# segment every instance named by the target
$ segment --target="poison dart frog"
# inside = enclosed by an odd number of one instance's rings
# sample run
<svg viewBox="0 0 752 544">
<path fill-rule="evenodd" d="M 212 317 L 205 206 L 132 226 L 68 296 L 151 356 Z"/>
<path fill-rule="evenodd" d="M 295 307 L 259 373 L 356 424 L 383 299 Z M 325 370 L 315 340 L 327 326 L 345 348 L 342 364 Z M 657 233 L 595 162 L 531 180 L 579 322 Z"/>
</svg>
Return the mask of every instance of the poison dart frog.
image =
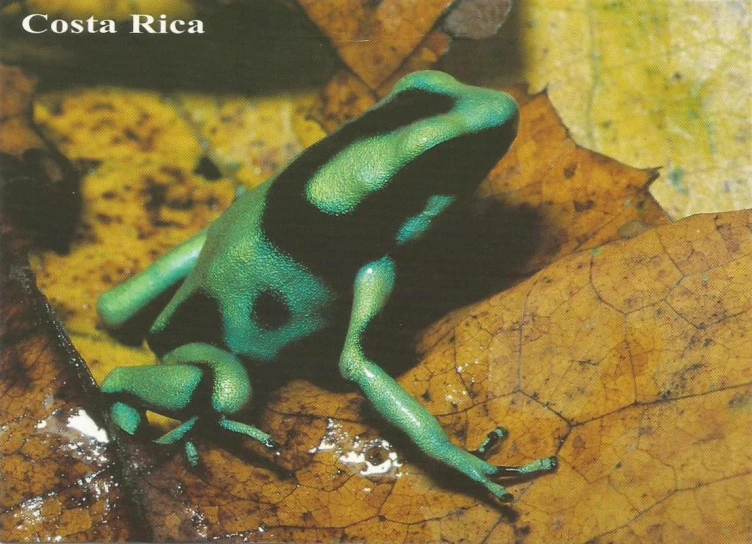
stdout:
<svg viewBox="0 0 752 544">
<path fill-rule="evenodd" d="M 247 363 L 273 364 L 283 349 L 339 322 L 344 326 L 337 369 L 344 379 L 355 383 L 381 416 L 408 436 L 422 452 L 485 486 L 497 499 L 508 500 L 512 497 L 496 479 L 553 471 L 557 459 L 543 458 L 521 467 L 494 466 L 482 458 L 490 443 L 504 435 L 501 429 L 492 430 L 482 448 L 472 453 L 453 444 L 434 417 L 363 351 L 362 340 L 369 325 L 384 308 L 400 275 L 396 251 L 408 247 L 430 230 L 454 203 L 470 194 L 505 153 L 516 136 L 519 113 L 515 100 L 504 92 L 466 85 L 441 72 L 427 71 L 410 74 L 397 82 L 390 94 L 362 116 L 303 152 L 272 179 L 240 196 L 216 222 L 131 279 L 103 294 L 97 303 L 100 318 L 107 327 L 120 327 L 165 291 L 182 283 L 152 325 L 146 340 L 161 362 L 156 366 L 115 368 L 102 383 L 114 424 L 133 435 L 146 425 L 146 409 L 178 419 L 183 423 L 154 441 L 162 445 L 183 442 L 189 463 L 197 465 L 200 455 L 191 437 L 197 426 L 209 424 L 255 439 L 271 450 L 278 448 L 269 433 L 232 418 L 252 400 L 252 390 Z M 344 299 L 346 312 L 332 311 Z"/>
</svg>

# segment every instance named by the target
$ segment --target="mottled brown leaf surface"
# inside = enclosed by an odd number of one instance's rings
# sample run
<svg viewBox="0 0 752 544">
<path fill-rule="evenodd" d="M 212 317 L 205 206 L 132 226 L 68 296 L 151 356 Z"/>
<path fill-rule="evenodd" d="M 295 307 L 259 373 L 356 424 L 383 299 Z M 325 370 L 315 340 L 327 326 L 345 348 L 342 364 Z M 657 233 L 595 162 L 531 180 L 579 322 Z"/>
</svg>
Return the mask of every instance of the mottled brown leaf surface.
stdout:
<svg viewBox="0 0 752 544">
<path fill-rule="evenodd" d="M 701 216 L 656 229 L 635 238 L 562 259 L 519 286 L 472 308 L 461 322 L 427 350 L 427 361 L 438 351 L 456 349 L 458 374 L 465 384 L 484 384 L 481 390 L 452 409 L 468 414 L 468 429 L 478 428 L 489 415 L 495 423 L 508 422 L 507 415 L 490 407 L 518 395 L 562 420 L 567 428 L 559 454 L 561 465 L 558 474 L 536 480 L 515 505 L 521 515 L 514 525 L 531 527 L 528 542 L 675 542 L 680 541 L 747 542 L 752 534 L 750 494 L 752 459 L 748 445 L 752 419 L 752 371 L 749 354 L 752 307 L 752 212 Z M 547 437 L 546 431 L 528 427 L 521 441 Z M 518 449 L 516 433 L 507 448 Z M 433 411 L 448 410 L 439 403 Z"/>
<path fill-rule="evenodd" d="M 421 42 L 447 8 L 452 4 L 452 0 L 385 0 L 378 2 L 324 2 L 316 0 L 300 0 L 300 4 L 311 19 L 331 41 L 345 63 L 372 89 L 379 89 Z"/>
<path fill-rule="evenodd" d="M 0 267 L 2 306 L 0 313 L 0 487 L 0 541 L 21 541 L 62 539 L 73 541 L 118 540 L 138 538 L 130 523 L 131 514 L 128 499 L 122 495 L 114 448 L 101 424 L 98 389 L 46 300 L 38 291 L 25 256 L 35 233 L 17 227 L 7 213 L 25 185 L 44 189 L 33 174 L 44 174 L 38 170 L 32 173 L 14 171 L 10 179 L 7 160 L 14 160 L 27 150 L 47 147 L 30 124 L 31 103 L 35 82 L 18 69 L 2 67 L 0 71 L 1 96 L 0 149 L 3 153 L 4 215 L 2 225 L 2 255 Z M 13 183 L 16 191 L 8 192 L 8 183 Z M 37 202 L 44 200 L 44 195 L 37 194 Z"/>
<path fill-rule="evenodd" d="M 385 541 L 506 541 L 554 530 L 560 494 L 567 495 L 572 472 L 565 466 L 559 474 L 511 487 L 520 500 L 510 507 L 499 507 L 469 482 L 417 454 L 409 442 L 373 416 L 357 392 L 340 393 L 298 380 L 260 397 L 253 414 L 245 415 L 283 444 L 283 455 L 277 459 L 233 437 L 208 435 L 197 440 L 204 465 L 190 470 L 180 449 L 160 447 L 122 437 L 127 489 L 140 508 L 140 526 L 157 540 L 194 540 L 227 537 L 274 541 L 370 540 Z M 222 174 L 227 172 L 249 186 L 287 154 L 317 137 L 295 103 L 255 104 L 241 98 L 216 101 L 185 95 L 166 101 L 154 94 L 103 89 L 46 95 L 36 115 L 69 156 L 100 163 L 83 181 L 82 192 L 87 201 L 79 240 L 68 258 L 40 255 L 38 270 L 47 292 L 63 315 L 99 381 L 113 366 L 151 363 L 154 357 L 141 345 L 122 345 L 98 327 L 92 302 L 102 290 L 148 265 L 158 255 L 210 221 L 233 197 L 228 178 L 207 179 L 199 166 L 207 155 Z M 574 272 L 554 281 L 532 280 L 505 294 L 451 316 L 423 335 L 424 359 L 400 378 L 403 385 L 438 417 L 454 440 L 473 449 L 490 429 L 501 424 L 511 432 L 511 441 L 492 458 L 500 464 L 520 463 L 557 452 L 561 440 L 602 415 L 637 408 L 633 381 L 624 377 L 625 361 L 604 363 L 605 374 L 592 377 L 601 360 L 583 357 L 560 341 L 546 344 L 553 331 L 571 331 L 573 340 L 601 349 L 610 335 L 622 330 L 611 306 L 557 315 L 557 327 L 545 307 L 528 318 L 544 327 L 524 339 L 533 355 L 524 362 L 534 368 L 521 382 L 521 313 L 534 306 L 530 295 L 534 282 L 561 288 L 566 301 L 576 294 Z M 633 235 L 665 220 L 642 194 L 652 173 L 630 169 L 574 146 L 544 95 L 529 98 L 514 90 L 522 106 L 520 137 L 483 187 L 483 194 L 512 206 L 528 206 L 541 221 L 540 242 L 530 243 L 538 252 L 522 272 L 578 249 Z M 284 129 L 270 149 L 261 146 L 259 121 Z M 552 346 L 562 347 L 558 365 L 538 363 Z M 592 383 L 556 382 L 558 375 L 591 376 Z M 650 263 L 635 285 L 649 290 L 653 272 Z M 597 502 L 579 514 L 608 517 Z M 578 481 L 578 506 L 592 489 Z M 269 384 L 257 374 L 255 388 L 265 394 Z M 607 261 L 603 266 L 635 271 L 639 268 Z M 526 502 L 539 486 L 542 490 L 538 502 Z M 625 282 L 613 281 L 618 289 L 634 289 Z M 210 143 L 204 154 L 200 145 L 203 138 Z M 586 396 L 580 388 L 597 384 Z M 618 510 L 627 503 L 605 503 Z M 548 292 L 542 301 L 556 300 Z"/>
<path fill-rule="evenodd" d="M 137 539 L 139 532 L 132 527 L 130 509 L 119 480 L 114 444 L 109 441 L 100 419 L 101 407 L 91 399 L 99 397 L 97 389 L 42 295 L 36 290 L 32 273 L 21 265 L 8 263 L 9 255 L 5 247 L 2 274 L 2 352 L 0 359 L 0 537 L 4 541 L 21 541 L 63 539 L 70 541 L 93 541 Z"/>
</svg>

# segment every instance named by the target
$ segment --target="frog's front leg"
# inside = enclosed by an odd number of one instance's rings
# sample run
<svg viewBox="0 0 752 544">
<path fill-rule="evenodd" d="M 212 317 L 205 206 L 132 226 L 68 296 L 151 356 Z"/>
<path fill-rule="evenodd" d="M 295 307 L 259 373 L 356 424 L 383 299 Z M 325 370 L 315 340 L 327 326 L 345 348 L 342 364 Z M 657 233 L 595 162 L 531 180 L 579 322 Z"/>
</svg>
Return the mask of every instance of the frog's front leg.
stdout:
<svg viewBox="0 0 752 544">
<path fill-rule="evenodd" d="M 123 367 L 114 369 L 102 383 L 102 391 L 113 399 L 110 411 L 113 421 L 126 432 L 133 435 L 142 428 L 145 421 L 144 412 L 148 410 L 179 419 L 191 416 L 179 426 L 154 441 L 161 444 L 172 444 L 184 440 L 188 459 L 194 466 L 198 461 L 198 452 L 188 437 L 198 422 L 212 422 L 227 430 L 248 436 L 260 442 L 269 449 L 276 449 L 276 445 L 269 435 L 252 426 L 228 418 L 237 413 L 249 403 L 252 397 L 251 383 L 245 367 L 235 355 L 207 344 L 195 343 L 182 346 L 166 354 L 159 365 L 138 367 Z M 208 395 L 200 393 L 207 390 Z"/>
<path fill-rule="evenodd" d="M 98 300 L 97 309 L 104 324 L 110 328 L 116 328 L 127 322 L 141 310 L 163 293 L 185 278 L 193 267 L 206 240 L 207 230 L 205 229 L 179 246 L 173 249 L 155 262 L 148 268 L 125 282 L 102 294 Z"/>
<path fill-rule="evenodd" d="M 554 470 L 557 461 L 553 458 L 539 460 L 522 467 L 498 467 L 454 445 L 445 433 L 436 418 L 414 399 L 392 378 L 377 365 L 365 357 L 361 345 L 361 339 L 369 323 L 384 307 L 392 291 L 396 275 L 395 265 L 391 258 L 386 257 L 362 267 L 356 278 L 351 319 L 340 363 L 340 371 L 345 378 L 356 383 L 381 415 L 408 435 L 423 452 L 449 466 L 453 467 L 484 486 L 501 500 L 510 500 L 511 496 L 504 487 L 495 482 L 490 478 L 523 475 Z"/>
</svg>

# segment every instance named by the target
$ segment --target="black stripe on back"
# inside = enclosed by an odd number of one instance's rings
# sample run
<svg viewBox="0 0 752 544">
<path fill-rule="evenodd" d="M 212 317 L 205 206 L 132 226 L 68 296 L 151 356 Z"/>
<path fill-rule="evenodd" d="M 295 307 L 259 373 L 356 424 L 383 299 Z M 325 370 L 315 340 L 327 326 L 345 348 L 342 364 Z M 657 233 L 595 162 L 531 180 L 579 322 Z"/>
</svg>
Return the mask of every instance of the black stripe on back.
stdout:
<svg viewBox="0 0 752 544">
<path fill-rule="evenodd" d="M 516 123 L 510 122 L 501 126 L 462 136 L 437 145 L 403 167 L 386 187 L 367 196 L 354 212 L 334 216 L 323 212 L 307 200 L 305 190 L 308 183 L 318 170 L 340 151 L 362 138 L 390 132 L 424 118 L 450 111 L 455 102 L 455 98 L 419 90 L 408 90 L 398 95 L 391 101 L 365 114 L 358 122 L 344 126 L 341 130 L 310 148 L 281 173 L 270 188 L 262 221 L 269 242 L 336 288 L 347 287 L 360 267 L 388 253 L 394 245 L 394 238 L 401 225 L 410 217 L 421 211 L 430 195 L 439 194 L 457 195 L 471 194 L 507 149 L 516 135 Z"/>
<path fill-rule="evenodd" d="M 366 113 L 356 121 L 343 126 L 340 130 L 310 147 L 278 175 L 268 192 L 262 223 L 267 238 L 277 248 L 308 268 L 311 272 L 333 283 L 341 276 L 352 278 L 350 274 L 375 254 L 380 242 L 351 230 L 359 224 L 358 232 L 367 226 L 371 231 L 384 230 L 370 223 L 371 217 L 362 217 L 360 213 L 336 216 L 323 213 L 308 201 L 305 194 L 306 186 L 318 170 L 344 149 L 361 139 L 391 132 L 425 118 L 451 111 L 456 99 L 445 95 L 412 89 L 401 92 L 391 100 Z"/>
</svg>

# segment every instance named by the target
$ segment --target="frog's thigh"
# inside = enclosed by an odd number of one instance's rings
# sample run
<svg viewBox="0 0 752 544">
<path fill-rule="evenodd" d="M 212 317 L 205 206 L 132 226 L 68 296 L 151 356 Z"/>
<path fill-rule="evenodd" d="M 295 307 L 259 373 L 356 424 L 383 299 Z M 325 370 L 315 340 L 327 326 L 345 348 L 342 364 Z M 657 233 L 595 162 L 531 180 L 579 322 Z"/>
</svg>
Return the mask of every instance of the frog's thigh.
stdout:
<svg viewBox="0 0 752 544">
<path fill-rule="evenodd" d="M 206 239 L 206 229 L 195 236 L 169 252 L 143 271 L 127 281 L 102 294 L 98 301 L 97 309 L 101 319 L 110 328 L 120 327 L 161 294 L 185 278 L 192 269 L 202 249 Z"/>
<path fill-rule="evenodd" d="M 132 433 L 141 422 L 135 412 L 141 413 L 144 408 L 166 415 L 181 413 L 190 408 L 193 413 L 217 413 L 224 416 L 236 413 L 251 400 L 252 392 L 249 376 L 237 356 L 208 344 L 193 343 L 176 348 L 162 357 L 160 365 L 115 368 L 102 383 L 102 393 L 133 398 L 136 402 L 135 409 L 120 401 L 114 403 L 111 412 L 118 425 Z M 204 397 L 196 394 L 201 383 L 207 378 L 211 380 L 211 406 L 196 406 L 197 402 L 203 401 Z"/>
<path fill-rule="evenodd" d="M 181 346 L 171 351 L 163 357 L 162 362 L 169 366 L 189 364 L 209 367 L 212 376 L 211 397 L 211 407 L 215 413 L 220 415 L 218 423 L 223 428 L 235 433 L 242 434 L 260 442 L 269 449 L 276 449 L 277 445 L 270 435 L 251 425 L 227 418 L 241 410 L 252 400 L 252 389 L 250 377 L 245 367 L 238 357 L 229 352 L 208 344 L 200 343 L 193 343 Z"/>
<path fill-rule="evenodd" d="M 345 378 L 356 383 L 381 415 L 408 435 L 417 446 L 428 455 L 456 469 L 482 484 L 499 498 L 508 498 L 509 494 L 502 486 L 490 480 L 488 476 L 495 476 L 498 471 L 496 467 L 452 444 L 439 423 L 423 406 L 414 399 L 392 378 L 377 365 L 365 357 L 361 347 L 361 338 L 369 323 L 383 308 L 391 294 L 395 279 L 395 264 L 390 258 L 386 257 L 367 265 L 359 271 L 355 283 L 352 315 L 340 363 L 340 371 Z"/>
</svg>

